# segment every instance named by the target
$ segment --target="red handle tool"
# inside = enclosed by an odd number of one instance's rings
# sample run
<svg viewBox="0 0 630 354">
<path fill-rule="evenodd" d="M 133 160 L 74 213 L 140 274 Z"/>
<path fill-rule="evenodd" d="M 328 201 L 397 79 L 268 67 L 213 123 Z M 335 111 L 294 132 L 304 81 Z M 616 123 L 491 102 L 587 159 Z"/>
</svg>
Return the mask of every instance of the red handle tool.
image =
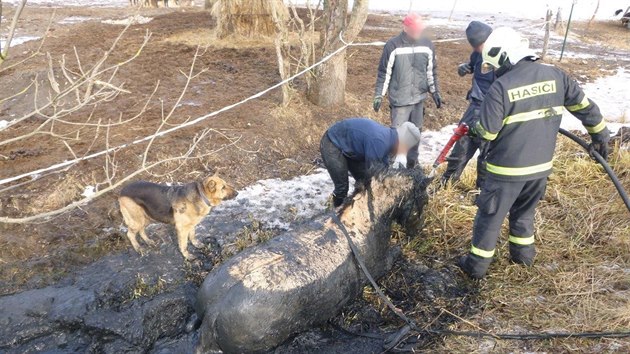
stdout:
<svg viewBox="0 0 630 354">
<path fill-rule="evenodd" d="M 436 159 L 433 165 L 433 169 L 428 177 L 433 177 L 438 166 L 445 161 L 448 154 L 456 142 L 464 136 L 468 134 L 469 128 L 466 124 L 462 123 L 454 129 L 454 133 L 449 140 Z"/>
</svg>

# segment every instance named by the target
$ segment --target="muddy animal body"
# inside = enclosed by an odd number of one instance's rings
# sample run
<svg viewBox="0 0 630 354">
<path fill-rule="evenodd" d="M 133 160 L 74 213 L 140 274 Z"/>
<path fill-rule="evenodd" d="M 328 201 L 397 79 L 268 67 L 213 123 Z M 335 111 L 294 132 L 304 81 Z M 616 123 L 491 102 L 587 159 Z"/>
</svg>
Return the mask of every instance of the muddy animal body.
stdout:
<svg viewBox="0 0 630 354">
<path fill-rule="evenodd" d="M 195 227 L 210 211 L 215 206 L 223 200 L 235 197 L 238 193 L 223 180 L 216 175 L 207 178 L 200 182 L 195 182 L 179 186 L 167 186 L 144 181 L 133 182 L 125 186 L 121 191 L 119 199 L 120 210 L 128 229 L 127 236 L 133 247 L 137 252 L 142 253 L 142 249 L 139 244 L 136 237 L 139 233 L 144 242 L 150 245 L 155 244 L 146 234 L 145 228 L 153 221 L 175 225 L 179 248 L 183 256 L 187 259 L 192 259 L 187 250 L 189 240 L 197 248 L 204 246 L 195 237 Z"/>
<path fill-rule="evenodd" d="M 295 334 L 322 323 L 337 314 L 346 303 L 360 295 L 365 279 L 354 259 L 346 239 L 337 225 L 328 216 L 322 216 L 266 243 L 242 252 L 211 272 L 205 280 L 198 294 L 196 306 L 197 313 L 202 320 L 198 353 L 218 352 L 222 351 L 226 353 L 264 352 L 277 346 Z M 395 174 L 384 176 L 372 181 L 369 188 L 355 195 L 351 203 L 341 212 L 340 217 L 360 251 L 362 257 L 371 274 L 376 278 L 383 276 L 389 268 L 386 261 L 389 251 L 391 221 L 399 217 L 409 217 L 411 213 L 417 219 L 426 200 L 423 183 L 409 174 Z"/>
</svg>

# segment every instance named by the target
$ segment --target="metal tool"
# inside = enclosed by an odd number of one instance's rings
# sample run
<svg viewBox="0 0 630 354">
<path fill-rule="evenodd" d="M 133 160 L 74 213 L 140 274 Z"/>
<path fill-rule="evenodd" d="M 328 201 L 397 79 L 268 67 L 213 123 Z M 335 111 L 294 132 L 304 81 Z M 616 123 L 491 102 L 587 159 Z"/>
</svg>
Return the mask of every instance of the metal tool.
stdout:
<svg viewBox="0 0 630 354">
<path fill-rule="evenodd" d="M 466 124 L 462 123 L 455 128 L 453 134 L 449 140 L 436 159 L 432 166 L 432 169 L 428 176 L 430 178 L 435 177 L 436 172 L 439 165 L 446 161 L 447 156 L 450 151 L 456 142 L 464 136 L 468 134 L 469 128 Z"/>
</svg>

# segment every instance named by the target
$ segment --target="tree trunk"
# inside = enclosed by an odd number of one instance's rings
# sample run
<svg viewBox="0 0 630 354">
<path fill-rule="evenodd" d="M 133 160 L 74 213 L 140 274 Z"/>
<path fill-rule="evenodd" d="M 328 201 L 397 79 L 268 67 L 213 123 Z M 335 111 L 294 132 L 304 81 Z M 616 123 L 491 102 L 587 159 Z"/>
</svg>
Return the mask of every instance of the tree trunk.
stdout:
<svg viewBox="0 0 630 354">
<path fill-rule="evenodd" d="M 266 36 L 274 36 L 276 33 L 276 26 L 274 22 L 273 12 L 274 8 L 283 8 L 285 12 L 283 16 L 286 16 L 286 8 L 282 0 L 219 0 L 214 7 L 212 13 L 217 20 L 217 27 L 216 34 L 218 38 L 224 38 L 231 35 L 236 35 L 251 38 Z"/>
<path fill-rule="evenodd" d="M 600 0 L 598 0 L 596 7 L 592 16 L 587 25 L 587 29 L 590 29 L 590 27 L 596 16 L 600 6 Z"/>
<path fill-rule="evenodd" d="M 544 38 L 542 54 L 541 55 L 541 59 L 544 60 L 548 50 L 549 40 L 550 34 L 552 13 L 551 9 L 547 9 L 546 19 L 545 26 L 545 34 Z"/>
<path fill-rule="evenodd" d="M 274 6 L 272 9 L 273 20 L 276 27 L 276 34 L 274 42 L 278 64 L 278 69 L 280 76 L 283 81 L 287 80 L 291 75 L 290 51 L 291 49 L 289 38 L 289 30 L 287 20 L 287 16 L 285 16 L 283 11 L 284 7 L 282 3 L 275 3 L 275 5 L 282 5 L 283 9 L 278 8 Z M 287 106 L 290 102 L 292 89 L 290 83 L 288 82 L 282 85 L 283 102 L 283 106 Z"/>
<path fill-rule="evenodd" d="M 369 0 L 355 0 L 350 18 L 348 21 L 348 0 L 324 0 L 323 28 L 320 33 L 320 45 L 323 57 L 340 48 L 343 44 L 338 37 L 342 32 L 345 42 L 353 42 L 366 22 Z M 344 102 L 347 73 L 346 51 L 344 50 L 328 61 L 314 69 L 314 77 L 307 96 L 311 102 L 319 106 L 331 106 L 340 104 Z"/>
<path fill-rule="evenodd" d="M 561 8 L 558 8 L 554 25 L 553 29 L 555 30 L 553 31 L 560 31 L 564 28 L 562 23 L 562 19 Z"/>
<path fill-rule="evenodd" d="M 452 17 L 457 4 L 457 0 L 454 0 L 454 1 L 448 20 L 449 22 L 452 21 Z"/>
</svg>

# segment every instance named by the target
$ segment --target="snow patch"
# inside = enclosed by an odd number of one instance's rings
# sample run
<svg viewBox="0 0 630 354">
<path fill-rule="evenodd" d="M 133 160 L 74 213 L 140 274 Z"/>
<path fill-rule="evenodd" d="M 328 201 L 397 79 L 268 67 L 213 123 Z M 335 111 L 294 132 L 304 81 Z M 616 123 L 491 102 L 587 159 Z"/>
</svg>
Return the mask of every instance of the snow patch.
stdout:
<svg viewBox="0 0 630 354">
<path fill-rule="evenodd" d="M 327 171 L 320 167 L 311 174 L 297 177 L 289 180 L 273 179 L 262 180 L 240 191 L 237 197 L 232 200 L 225 201 L 213 209 L 212 215 L 220 219 L 227 219 L 236 220 L 246 223 L 250 220 L 255 220 L 261 223 L 263 227 L 284 230 L 290 230 L 291 226 L 310 219 L 325 212 L 327 201 L 334 188 L 332 181 Z M 456 125 L 450 125 L 438 131 L 431 131 L 423 132 L 419 149 L 419 162 L 423 165 L 431 165 L 451 136 Z M 354 180 L 350 176 L 350 184 L 354 185 Z"/>
<path fill-rule="evenodd" d="M 12 123 L 6 120 L 0 120 L 0 129 L 3 129 L 7 127 Z"/>
<path fill-rule="evenodd" d="M 115 20 L 106 20 L 100 21 L 105 24 L 118 25 L 123 25 L 125 26 L 130 24 L 133 25 L 141 24 L 145 24 L 151 21 L 152 21 L 153 18 L 141 16 L 142 15 L 135 15 L 129 17 L 125 19 Z"/>
<path fill-rule="evenodd" d="M 630 126 L 630 71 L 627 71 L 623 68 L 618 68 L 617 72 L 613 75 L 599 78 L 593 82 L 584 84 L 583 88 L 587 96 L 595 102 L 599 107 L 603 116 L 608 123 L 608 127 L 613 133 L 623 126 Z M 563 117 L 562 126 L 564 129 L 585 131 L 580 121 L 573 117 L 570 113 L 566 112 Z"/>
<path fill-rule="evenodd" d="M 96 194 L 96 188 L 93 186 L 89 186 L 89 185 L 85 187 L 83 193 L 82 191 L 82 196 L 86 198 L 89 198 Z"/>
<path fill-rule="evenodd" d="M 458 126 L 454 124 L 443 127 L 443 128 L 438 131 L 422 131 L 421 140 L 419 148 L 419 164 L 427 166 L 432 165 L 435 160 L 450 138 L 453 134 L 453 130 Z"/>
<path fill-rule="evenodd" d="M 97 20 L 100 18 L 94 18 L 83 16 L 71 16 L 65 18 L 58 22 L 60 24 L 75 24 L 85 22 L 92 20 Z"/>
<path fill-rule="evenodd" d="M 333 189 L 333 183 L 325 169 L 317 169 L 313 174 L 301 176 L 289 180 L 273 179 L 262 180 L 240 191 L 236 198 L 222 203 L 214 209 L 212 213 L 227 213 L 234 218 L 238 218 L 244 221 L 251 219 L 261 222 L 264 227 L 285 230 L 290 230 L 290 225 L 298 221 L 308 220 L 322 213 L 326 208 L 326 202 Z"/>
<path fill-rule="evenodd" d="M 13 47 L 30 41 L 42 39 L 38 36 L 20 36 L 18 37 L 14 37 L 11 42 L 11 47 Z M 0 44 L 3 48 L 5 47 L 6 39 L 0 39 Z"/>
</svg>

